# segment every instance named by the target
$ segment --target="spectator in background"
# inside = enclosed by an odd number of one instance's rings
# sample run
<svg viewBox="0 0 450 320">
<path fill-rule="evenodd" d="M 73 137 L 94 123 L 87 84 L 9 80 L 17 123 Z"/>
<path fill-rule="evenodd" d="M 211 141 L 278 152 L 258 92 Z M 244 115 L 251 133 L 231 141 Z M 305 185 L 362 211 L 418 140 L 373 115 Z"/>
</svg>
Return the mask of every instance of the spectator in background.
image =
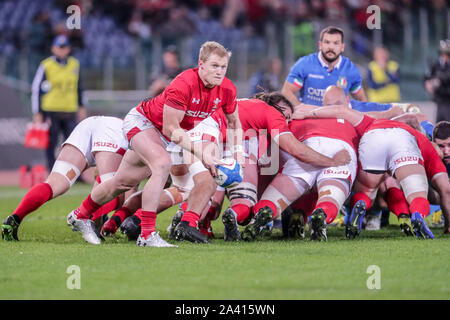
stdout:
<svg viewBox="0 0 450 320">
<path fill-rule="evenodd" d="M 194 20 L 190 17 L 189 12 L 189 8 L 185 5 L 181 3 L 177 3 L 177 5 L 171 8 L 167 12 L 168 15 L 163 23 L 159 26 L 158 31 L 162 38 L 163 43 L 167 44 L 174 43 L 185 37 L 191 36 L 195 34 L 196 30 L 196 25 Z"/>
<path fill-rule="evenodd" d="M 128 25 L 128 31 L 133 35 L 137 37 L 142 41 L 145 42 L 149 41 L 152 33 L 151 27 L 149 23 L 145 23 L 142 16 L 142 12 L 139 10 L 135 10 L 137 11 L 134 11 L 132 16 Z"/>
<path fill-rule="evenodd" d="M 30 65 L 34 68 L 38 65 L 40 61 L 44 58 L 48 51 L 51 45 L 52 39 L 52 27 L 50 21 L 50 16 L 48 11 L 41 11 L 36 14 L 33 18 L 29 26 L 26 30 L 24 39 L 29 48 L 29 57 Z"/>
<path fill-rule="evenodd" d="M 153 80 L 149 88 L 151 97 L 155 97 L 164 90 L 167 85 L 183 70 L 180 63 L 178 54 L 175 46 L 171 45 L 166 48 L 163 54 L 163 66 L 162 71 L 157 73 L 157 75 L 153 76 Z"/>
<path fill-rule="evenodd" d="M 282 63 L 279 58 L 273 58 L 267 60 L 264 64 L 262 69 L 253 74 L 249 81 L 250 85 L 250 96 L 252 96 L 260 91 L 257 87 L 262 87 L 266 92 L 279 91 L 281 84 Z"/>
<path fill-rule="evenodd" d="M 437 121 L 450 120 L 450 39 L 445 40 L 441 40 L 439 50 L 439 60 L 432 64 L 429 72 L 425 76 L 425 87 L 428 93 L 430 94 L 437 105 Z"/>
<path fill-rule="evenodd" d="M 370 62 L 368 68 L 367 87 L 368 100 L 374 102 L 383 103 L 398 102 L 401 100 L 399 83 L 399 67 L 398 63 L 389 59 L 389 54 L 388 50 L 382 47 L 375 47 L 373 54 L 373 61 Z"/>
<path fill-rule="evenodd" d="M 81 84 L 80 71 L 80 66 L 79 62 L 76 58 L 69 56 L 71 48 L 68 37 L 64 35 L 58 35 L 54 40 L 51 49 L 53 55 L 42 61 L 35 75 L 32 85 L 32 102 L 33 122 L 41 123 L 45 121 L 50 124 L 50 133 L 49 146 L 46 152 L 48 169 L 51 170 L 55 161 L 55 152 L 61 132 L 66 140 L 79 121 L 83 120 L 86 116 L 86 111 Z"/>
<path fill-rule="evenodd" d="M 51 44 L 52 39 L 48 37 L 51 35 L 52 30 L 49 13 L 47 11 L 43 11 L 38 13 L 34 16 L 30 25 L 27 31 L 27 42 L 29 46 L 31 53 L 36 54 L 44 54 Z"/>
</svg>

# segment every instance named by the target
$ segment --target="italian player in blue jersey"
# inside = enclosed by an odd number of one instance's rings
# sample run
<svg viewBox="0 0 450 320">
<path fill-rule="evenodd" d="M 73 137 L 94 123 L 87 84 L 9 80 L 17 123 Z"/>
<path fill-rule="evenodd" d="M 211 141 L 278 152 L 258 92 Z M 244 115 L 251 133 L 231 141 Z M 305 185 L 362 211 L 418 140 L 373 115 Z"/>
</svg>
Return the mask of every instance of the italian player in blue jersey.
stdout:
<svg viewBox="0 0 450 320">
<path fill-rule="evenodd" d="M 345 47 L 344 36 L 342 29 L 330 26 L 321 31 L 320 35 L 320 39 L 318 43 L 319 51 L 299 59 L 291 69 L 282 89 L 283 95 L 295 106 L 302 104 L 306 104 L 322 106 L 323 95 L 326 88 L 331 85 L 335 85 L 343 89 L 346 94 L 351 94 L 354 99 L 361 101 L 367 101 L 365 92 L 362 86 L 362 77 L 357 67 L 346 57 L 342 55 Z"/>
</svg>

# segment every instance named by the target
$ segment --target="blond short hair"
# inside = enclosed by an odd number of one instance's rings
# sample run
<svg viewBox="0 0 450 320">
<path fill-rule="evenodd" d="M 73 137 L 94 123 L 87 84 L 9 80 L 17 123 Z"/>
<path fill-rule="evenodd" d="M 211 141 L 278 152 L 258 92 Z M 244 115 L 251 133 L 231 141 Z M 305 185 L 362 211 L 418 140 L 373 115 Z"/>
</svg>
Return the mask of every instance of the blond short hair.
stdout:
<svg viewBox="0 0 450 320">
<path fill-rule="evenodd" d="M 213 41 L 208 41 L 204 43 L 203 43 L 200 49 L 199 56 L 199 60 L 206 62 L 211 55 L 211 54 L 215 54 L 219 56 L 219 57 L 223 57 L 227 56 L 229 60 L 229 57 L 230 59 L 232 53 L 223 47 L 220 43 Z"/>
</svg>

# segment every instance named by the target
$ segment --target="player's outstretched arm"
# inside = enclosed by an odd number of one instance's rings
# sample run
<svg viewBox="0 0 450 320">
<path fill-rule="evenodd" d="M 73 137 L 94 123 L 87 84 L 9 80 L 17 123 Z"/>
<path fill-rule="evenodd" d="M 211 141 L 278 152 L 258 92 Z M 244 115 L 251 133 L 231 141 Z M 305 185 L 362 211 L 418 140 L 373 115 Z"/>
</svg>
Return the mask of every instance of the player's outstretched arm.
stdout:
<svg viewBox="0 0 450 320">
<path fill-rule="evenodd" d="M 364 113 L 367 115 L 372 117 L 376 119 L 391 119 L 395 117 L 399 116 L 405 113 L 405 112 L 402 107 L 401 107 L 397 105 L 392 105 L 392 107 L 387 110 L 383 111 L 371 111 Z"/>
<path fill-rule="evenodd" d="M 283 86 L 281 90 L 281 92 L 291 103 L 296 109 L 297 107 L 297 106 L 301 104 L 301 103 L 297 97 L 297 94 L 300 89 L 294 85 L 287 81 L 285 81 Z"/>
<path fill-rule="evenodd" d="M 328 167 L 344 165 L 350 162 L 351 158 L 348 152 L 344 150 L 339 151 L 332 159 L 322 154 L 317 152 L 295 138 L 294 134 L 288 133 L 279 136 L 278 143 L 281 149 L 290 154 L 299 160 L 306 163 L 316 166 L 324 167 Z"/>
<path fill-rule="evenodd" d="M 365 92 L 363 88 L 361 88 L 357 93 L 353 94 L 352 95 L 354 99 L 365 102 L 367 101 L 367 97 Z"/>
<path fill-rule="evenodd" d="M 320 107 L 304 112 L 294 112 L 293 119 L 321 118 L 330 118 L 343 119 L 347 121 L 354 126 L 358 125 L 360 123 L 364 116 L 361 112 L 351 109 L 347 106 L 341 105 L 332 106 Z"/>
</svg>

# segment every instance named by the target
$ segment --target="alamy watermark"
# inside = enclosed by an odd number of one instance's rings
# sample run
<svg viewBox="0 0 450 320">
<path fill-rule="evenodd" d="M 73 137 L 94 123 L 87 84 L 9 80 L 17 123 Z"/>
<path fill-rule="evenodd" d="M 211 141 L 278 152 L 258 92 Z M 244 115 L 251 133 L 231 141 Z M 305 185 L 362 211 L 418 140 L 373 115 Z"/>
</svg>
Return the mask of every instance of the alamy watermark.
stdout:
<svg viewBox="0 0 450 320">
<path fill-rule="evenodd" d="M 81 10 L 79 6 L 75 5 L 71 5 L 67 7 L 66 12 L 66 13 L 71 15 L 66 19 L 66 25 L 67 29 L 71 30 L 76 29 L 81 29 Z"/>
<path fill-rule="evenodd" d="M 365 273 L 370 274 L 366 282 L 366 285 L 369 290 L 380 290 L 381 288 L 381 270 L 379 266 L 375 265 L 369 265 Z"/>
<path fill-rule="evenodd" d="M 371 5 L 367 7 L 366 12 L 367 13 L 371 15 L 367 18 L 366 24 L 367 28 L 371 30 L 376 29 L 381 29 L 381 11 L 379 6 L 375 5 Z"/>
<path fill-rule="evenodd" d="M 75 265 L 71 265 L 66 269 L 66 273 L 70 275 L 67 279 L 66 281 L 66 285 L 67 289 L 71 290 L 76 289 L 80 290 L 81 288 L 81 270 L 79 266 Z"/>
</svg>

